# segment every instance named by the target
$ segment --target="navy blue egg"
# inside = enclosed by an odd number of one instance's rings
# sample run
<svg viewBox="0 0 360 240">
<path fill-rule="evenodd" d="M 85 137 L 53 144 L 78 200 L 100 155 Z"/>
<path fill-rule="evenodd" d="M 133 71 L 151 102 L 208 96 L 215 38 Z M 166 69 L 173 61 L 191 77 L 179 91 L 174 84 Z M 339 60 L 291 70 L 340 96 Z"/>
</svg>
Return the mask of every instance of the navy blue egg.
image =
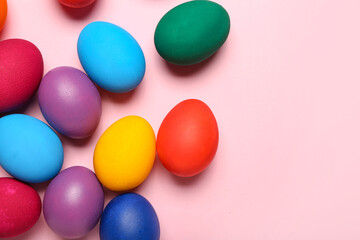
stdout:
<svg viewBox="0 0 360 240">
<path fill-rule="evenodd" d="M 112 92 L 121 93 L 131 91 L 139 85 L 144 76 L 146 67 L 144 54 L 140 46 L 133 36 L 122 28 L 111 23 L 98 21 L 88 24 L 81 32 L 78 39 L 77 47 L 79 59 L 85 71 L 92 81 L 93 81 L 102 88 Z"/>
<path fill-rule="evenodd" d="M 125 193 L 114 198 L 106 207 L 103 213 L 100 225 L 100 239 L 103 240 L 158 240 L 160 237 L 160 227 L 158 218 L 156 213 L 150 202 L 143 197 L 135 193 Z"/>
</svg>

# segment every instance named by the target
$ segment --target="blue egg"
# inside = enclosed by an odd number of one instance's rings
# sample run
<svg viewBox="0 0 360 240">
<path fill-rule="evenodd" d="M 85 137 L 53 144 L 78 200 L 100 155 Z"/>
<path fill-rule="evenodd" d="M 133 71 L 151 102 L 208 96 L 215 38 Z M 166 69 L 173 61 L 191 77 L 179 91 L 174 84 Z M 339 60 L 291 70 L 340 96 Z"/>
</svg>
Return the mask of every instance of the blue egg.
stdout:
<svg viewBox="0 0 360 240">
<path fill-rule="evenodd" d="M 160 237 L 160 227 L 157 215 L 150 202 L 143 197 L 135 193 L 127 193 L 120 195 L 111 200 L 104 210 L 100 224 L 100 240 L 115 240 L 119 239 L 126 240 L 158 240 Z"/>
<path fill-rule="evenodd" d="M 47 125 L 43 122 L 33 117 L 22 114 L 12 114 L 0 118 L 0 165 L 12 176 L 22 181 L 32 183 L 38 183 L 48 181 L 57 175 L 61 168 L 63 163 L 63 156 L 64 156 L 62 143 L 54 131 Z"/>
<path fill-rule="evenodd" d="M 77 45 L 79 59 L 87 75 L 98 85 L 102 88 L 112 92 L 121 93 L 130 91 L 137 87 L 143 79 L 145 72 L 145 60 L 143 52 L 137 41 L 127 31 L 116 25 L 106 22 L 92 22 L 83 29 L 80 34 Z"/>
</svg>

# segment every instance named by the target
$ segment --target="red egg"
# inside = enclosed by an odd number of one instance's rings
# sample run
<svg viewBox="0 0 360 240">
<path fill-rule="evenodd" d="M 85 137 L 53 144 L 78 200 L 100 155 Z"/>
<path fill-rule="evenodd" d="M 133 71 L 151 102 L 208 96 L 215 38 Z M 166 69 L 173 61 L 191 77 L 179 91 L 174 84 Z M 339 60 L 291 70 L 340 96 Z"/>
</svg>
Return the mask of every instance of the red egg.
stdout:
<svg viewBox="0 0 360 240">
<path fill-rule="evenodd" d="M 28 41 L 20 39 L 8 39 L 0 42 L 0 113 L 3 113 L 18 109 L 24 105 L 35 93 L 41 81 L 43 73 L 43 59 L 41 53 L 35 45 Z"/>
<path fill-rule="evenodd" d="M 75 8 L 81 8 L 86 7 L 93 3 L 94 2 L 96 1 L 94 0 L 58 0 L 60 3 L 68 7 Z"/>
<path fill-rule="evenodd" d="M 159 158 L 162 163 L 169 171 L 178 176 L 185 177 L 190 177 L 200 173 L 211 163 L 215 155 L 217 149 L 219 136 L 217 122 L 210 108 L 202 101 L 194 99 L 190 99 L 179 103 L 169 112 L 163 121 L 159 129 L 157 139 L 157 150 Z"/>
<path fill-rule="evenodd" d="M 35 225 L 38 220 L 40 216 L 41 210 L 41 201 L 39 196 L 37 192 L 27 184 L 23 183 L 11 178 L 0 178 L 0 238 L 7 238 L 16 236 L 21 234 L 27 231 Z"/>
</svg>

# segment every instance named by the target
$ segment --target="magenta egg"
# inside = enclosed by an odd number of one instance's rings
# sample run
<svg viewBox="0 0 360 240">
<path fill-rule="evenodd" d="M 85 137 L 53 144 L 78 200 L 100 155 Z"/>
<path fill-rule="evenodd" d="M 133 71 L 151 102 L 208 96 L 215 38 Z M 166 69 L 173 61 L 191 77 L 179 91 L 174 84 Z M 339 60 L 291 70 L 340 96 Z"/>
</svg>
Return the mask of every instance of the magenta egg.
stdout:
<svg viewBox="0 0 360 240">
<path fill-rule="evenodd" d="M 41 202 L 40 198 L 38 194 L 33 188 L 26 184 L 22 182 L 16 180 L 12 178 L 2 177 L 4 178 L 0 178 L 0 238 L 5 238 L 14 237 L 23 233 L 27 231 L 33 227 L 39 219 L 41 211 Z"/>
<path fill-rule="evenodd" d="M 0 113 L 7 113 L 18 109 L 26 105 L 37 91 L 43 75 L 44 64 L 42 55 L 38 48 L 32 43 L 26 40 L 20 39 L 8 39 L 0 42 Z M 1 3 L 4 1 L 0 1 L 0 8 L 2 8 Z M 0 16 L 2 11 L 4 9 L 0 9 Z"/>
<path fill-rule="evenodd" d="M 78 139 L 89 137 L 96 129 L 101 117 L 101 100 L 100 95 L 96 87 L 86 74 L 76 68 L 70 67 L 59 67 L 50 71 L 45 75 L 40 84 L 38 97 L 41 110 L 46 120 L 55 130 L 68 137 Z"/>
<path fill-rule="evenodd" d="M 100 219 L 103 210 L 104 202 L 104 193 L 101 185 L 92 171 L 84 167 L 77 166 L 75 167 L 71 167 L 63 171 L 51 181 L 45 193 L 43 204 L 44 217 L 47 223 L 52 230 L 63 238 L 74 239 L 79 238 L 84 236 L 94 228 Z"/>
</svg>

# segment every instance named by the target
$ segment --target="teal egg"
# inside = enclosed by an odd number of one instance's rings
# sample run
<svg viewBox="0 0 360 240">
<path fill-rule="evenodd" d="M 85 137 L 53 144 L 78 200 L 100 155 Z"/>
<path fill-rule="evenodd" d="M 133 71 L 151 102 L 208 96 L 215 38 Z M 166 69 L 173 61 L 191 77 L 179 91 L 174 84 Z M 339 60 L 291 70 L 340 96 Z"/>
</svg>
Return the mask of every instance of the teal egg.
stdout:
<svg viewBox="0 0 360 240">
<path fill-rule="evenodd" d="M 199 0 L 197 1 L 191 1 L 180 4 L 169 11 L 162 17 L 157 26 L 155 31 L 154 40 L 155 46 L 159 54 L 168 62 L 178 65 L 193 65 L 205 60 L 212 56 L 225 43 L 230 31 L 230 18 L 228 13 L 220 4 L 210 1 Z"/>
<path fill-rule="evenodd" d="M 145 73 L 145 58 L 141 47 L 132 35 L 122 28 L 116 25 L 106 22 L 92 22 L 85 27 L 81 32 L 78 39 L 77 47 L 79 59 L 85 71 L 92 81 L 102 88 L 111 92 L 120 93 L 131 91 L 139 85 L 143 78 Z"/>
<path fill-rule="evenodd" d="M 22 114 L 12 114 L 0 118 L 0 164 L 4 169 L 7 172 L 14 177 L 22 181 L 32 183 L 38 183 L 47 181 L 56 176 L 62 167 L 64 154 L 62 144 L 59 138 L 51 128 L 43 122 L 33 117 Z"/>
</svg>

